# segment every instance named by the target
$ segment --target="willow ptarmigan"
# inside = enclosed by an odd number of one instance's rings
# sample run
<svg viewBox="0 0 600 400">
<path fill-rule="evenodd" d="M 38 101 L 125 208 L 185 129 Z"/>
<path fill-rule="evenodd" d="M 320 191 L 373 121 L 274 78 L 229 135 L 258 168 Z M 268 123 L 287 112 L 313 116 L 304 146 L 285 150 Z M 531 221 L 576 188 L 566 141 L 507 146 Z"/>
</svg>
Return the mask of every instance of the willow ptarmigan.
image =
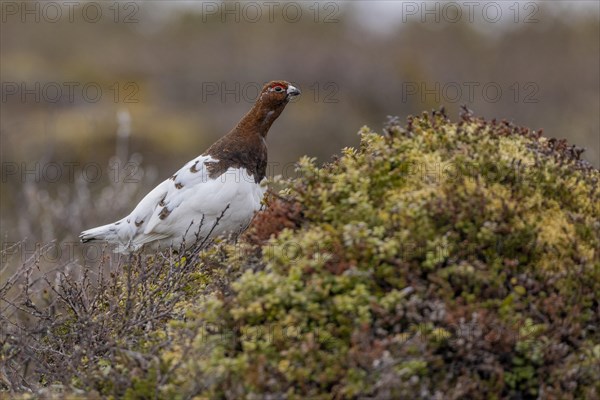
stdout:
<svg viewBox="0 0 600 400">
<path fill-rule="evenodd" d="M 291 98 L 300 94 L 300 90 L 285 81 L 272 81 L 264 86 L 254 106 L 229 133 L 210 146 L 206 152 L 192 160 L 146 195 L 129 215 L 116 222 L 84 231 L 80 235 L 81 242 L 102 241 L 117 245 L 116 252 L 132 252 L 147 244 L 154 249 L 181 245 L 184 239 L 187 246 L 209 235 L 213 236 L 239 233 L 248 226 L 255 212 L 260 209 L 265 187 L 260 183 L 266 176 L 267 158 L 266 136 L 272 124 L 279 116 Z"/>
</svg>

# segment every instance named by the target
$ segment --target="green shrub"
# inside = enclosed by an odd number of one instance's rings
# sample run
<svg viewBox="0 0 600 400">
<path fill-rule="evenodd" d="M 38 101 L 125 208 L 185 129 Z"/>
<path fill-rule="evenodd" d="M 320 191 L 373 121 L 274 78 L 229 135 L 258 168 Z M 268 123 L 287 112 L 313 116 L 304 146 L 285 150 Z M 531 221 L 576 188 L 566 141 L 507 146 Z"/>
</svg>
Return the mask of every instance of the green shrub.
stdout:
<svg viewBox="0 0 600 400">
<path fill-rule="evenodd" d="M 391 118 L 382 136 L 363 127 L 359 148 L 346 148 L 336 160 L 320 168 L 308 157 L 299 161 L 298 177 L 280 182 L 284 190 L 269 197 L 268 206 L 241 240 L 205 251 L 190 273 L 202 276 L 186 287 L 164 324 L 153 324 L 151 338 L 162 335 L 169 337 L 154 360 L 131 377 L 130 361 L 119 360 L 124 376 L 130 376 L 129 388 L 114 387 L 112 394 L 129 398 L 332 398 L 599 398 L 598 372 L 600 368 L 600 311 L 597 304 L 600 291 L 600 172 L 579 158 L 580 150 L 535 132 L 503 122 L 488 122 L 464 113 L 456 124 L 438 112 L 410 119 L 404 128 Z"/>
</svg>

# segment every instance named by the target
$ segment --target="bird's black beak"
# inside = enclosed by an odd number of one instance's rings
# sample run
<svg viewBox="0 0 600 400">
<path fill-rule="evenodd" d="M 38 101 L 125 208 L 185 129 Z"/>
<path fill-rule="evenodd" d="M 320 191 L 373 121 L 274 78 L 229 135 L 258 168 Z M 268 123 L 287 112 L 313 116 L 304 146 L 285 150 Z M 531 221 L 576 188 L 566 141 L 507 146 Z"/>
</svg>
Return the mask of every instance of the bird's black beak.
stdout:
<svg viewBox="0 0 600 400">
<path fill-rule="evenodd" d="M 297 88 L 291 85 L 289 85 L 287 89 L 287 96 L 288 98 L 297 96 L 301 94 L 301 91 Z"/>
</svg>

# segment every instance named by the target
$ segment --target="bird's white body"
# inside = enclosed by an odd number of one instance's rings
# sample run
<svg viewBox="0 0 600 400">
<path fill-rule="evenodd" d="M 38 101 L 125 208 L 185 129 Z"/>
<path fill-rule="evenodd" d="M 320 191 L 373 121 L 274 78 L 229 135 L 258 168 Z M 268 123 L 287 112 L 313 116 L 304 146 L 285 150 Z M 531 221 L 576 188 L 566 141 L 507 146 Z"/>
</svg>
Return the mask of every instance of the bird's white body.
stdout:
<svg viewBox="0 0 600 400">
<path fill-rule="evenodd" d="M 187 246 L 194 244 L 198 238 L 202 240 L 208 236 L 235 234 L 244 230 L 260 207 L 266 188 L 255 181 L 245 168 L 230 168 L 214 179 L 209 176 L 207 164 L 219 161 L 210 156 L 202 155 L 190 161 L 170 178 L 160 184 L 144 197 L 131 213 L 119 221 L 82 232 L 81 237 L 83 241 L 100 239 L 117 245 L 116 251 L 123 252 L 135 251 L 148 243 L 153 248 L 179 247 L 184 239 Z"/>
</svg>

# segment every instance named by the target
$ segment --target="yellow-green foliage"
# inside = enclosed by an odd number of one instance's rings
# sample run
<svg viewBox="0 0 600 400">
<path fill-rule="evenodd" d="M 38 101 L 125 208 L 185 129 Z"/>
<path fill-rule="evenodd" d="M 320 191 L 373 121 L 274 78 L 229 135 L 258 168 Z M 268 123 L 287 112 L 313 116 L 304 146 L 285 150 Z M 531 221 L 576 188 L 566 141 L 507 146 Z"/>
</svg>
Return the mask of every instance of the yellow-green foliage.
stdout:
<svg viewBox="0 0 600 400">
<path fill-rule="evenodd" d="M 600 366 L 598 295 L 600 291 L 600 195 L 597 187 L 600 173 L 579 160 L 575 150 L 522 128 L 475 119 L 467 115 L 458 123 L 449 122 L 442 114 L 412 119 L 406 129 L 390 123 L 383 136 L 363 127 L 359 149 L 345 148 L 338 160 L 320 169 L 308 157 L 299 161 L 299 178 L 287 182 L 288 201 L 302 204 L 301 227 L 280 232 L 263 245 L 261 268 L 248 267 L 240 257 L 233 262 L 242 275 L 232 281 L 232 292 L 224 297 L 220 292 L 188 304 L 196 311 L 184 327 L 203 325 L 203 329 L 188 352 L 168 355 L 170 362 L 182 362 L 181 375 L 163 388 L 173 395 L 196 394 L 203 398 L 275 395 L 288 398 L 354 398 L 360 396 L 443 398 L 496 398 L 548 396 L 590 398 L 598 396 L 598 373 Z"/>
<path fill-rule="evenodd" d="M 599 398 L 600 314 L 597 303 L 600 290 L 600 173 L 579 159 L 577 150 L 528 130 L 505 123 L 487 122 L 464 114 L 458 123 L 447 120 L 441 113 L 410 119 L 406 128 L 391 120 L 382 136 L 363 127 L 358 148 L 345 148 L 337 160 L 320 168 L 308 157 L 299 162 L 298 177 L 284 182 L 285 188 L 256 222 L 244 240 L 208 251 L 198 264 L 197 292 L 190 283 L 168 322 L 152 328 L 169 339 L 151 365 L 131 378 L 126 398 L 277 398 L 300 399 L 359 398 Z M 269 238 L 257 239 L 253 232 L 263 232 L 284 214 L 289 220 L 286 229 L 273 228 Z"/>
</svg>

